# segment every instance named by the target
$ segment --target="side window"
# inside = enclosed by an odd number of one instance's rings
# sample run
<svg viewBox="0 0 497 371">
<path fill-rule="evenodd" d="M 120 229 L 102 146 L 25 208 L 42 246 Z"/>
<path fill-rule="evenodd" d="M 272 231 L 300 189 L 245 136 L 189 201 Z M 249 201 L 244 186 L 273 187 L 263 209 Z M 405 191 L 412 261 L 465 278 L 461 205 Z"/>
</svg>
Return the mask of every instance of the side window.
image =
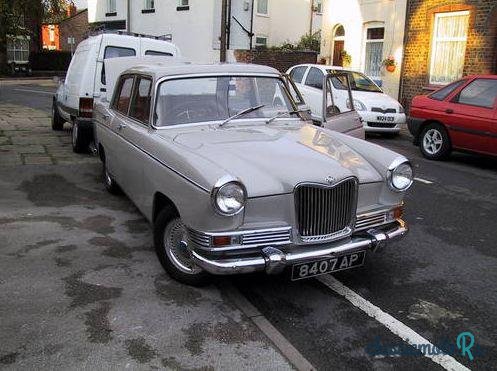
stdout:
<svg viewBox="0 0 497 371">
<path fill-rule="evenodd" d="M 299 67 L 297 67 L 291 70 L 293 71 L 290 72 L 290 76 L 295 83 L 301 83 L 307 67 L 303 66 Z"/>
<path fill-rule="evenodd" d="M 151 79 L 139 77 L 135 86 L 133 96 L 129 112 L 129 116 L 134 118 L 144 123 L 148 123 L 149 119 L 151 100 L 151 89 L 152 83 Z"/>
<path fill-rule="evenodd" d="M 168 52 L 163 52 L 151 50 L 147 50 L 145 53 L 146 56 L 173 56 L 173 54 Z"/>
<path fill-rule="evenodd" d="M 135 77 L 129 76 L 121 79 L 120 85 L 119 87 L 118 94 L 115 98 L 114 107 L 115 109 L 123 114 L 128 115 L 128 109 L 130 101 L 133 84 L 134 78 Z"/>
<path fill-rule="evenodd" d="M 452 92 L 461 86 L 466 83 L 467 80 L 460 80 L 446 86 L 428 96 L 430 98 L 441 101 L 445 100 Z"/>
<path fill-rule="evenodd" d="M 307 76 L 305 83 L 305 85 L 322 90 L 323 88 L 323 83 L 324 75 L 321 70 L 315 67 L 311 67 L 311 68 Z"/>
<path fill-rule="evenodd" d="M 121 57 L 125 57 L 136 56 L 136 52 L 134 49 L 130 48 L 119 47 L 113 46 L 107 46 L 105 49 L 104 55 L 104 59 L 108 59 Z M 105 65 L 103 65 L 101 75 L 101 82 L 104 86 L 106 84 L 105 71 Z"/>
<path fill-rule="evenodd" d="M 497 80 L 491 79 L 476 79 L 465 87 L 457 96 L 454 101 L 458 103 L 489 108 L 493 108 L 494 106 L 497 95 Z"/>
</svg>

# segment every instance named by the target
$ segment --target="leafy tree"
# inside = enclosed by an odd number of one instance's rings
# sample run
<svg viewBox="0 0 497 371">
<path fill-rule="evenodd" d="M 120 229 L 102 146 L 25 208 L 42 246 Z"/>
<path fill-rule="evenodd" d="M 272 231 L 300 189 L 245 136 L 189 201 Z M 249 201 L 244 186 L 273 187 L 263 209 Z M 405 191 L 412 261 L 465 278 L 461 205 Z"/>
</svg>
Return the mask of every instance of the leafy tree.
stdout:
<svg viewBox="0 0 497 371">
<path fill-rule="evenodd" d="M 7 58 L 7 45 L 8 37 L 29 36 L 32 43 L 40 43 L 39 36 L 41 24 L 45 21 L 52 22 L 60 21 L 64 17 L 67 4 L 67 0 L 0 0 L 0 73 L 4 73 L 8 71 Z"/>
</svg>

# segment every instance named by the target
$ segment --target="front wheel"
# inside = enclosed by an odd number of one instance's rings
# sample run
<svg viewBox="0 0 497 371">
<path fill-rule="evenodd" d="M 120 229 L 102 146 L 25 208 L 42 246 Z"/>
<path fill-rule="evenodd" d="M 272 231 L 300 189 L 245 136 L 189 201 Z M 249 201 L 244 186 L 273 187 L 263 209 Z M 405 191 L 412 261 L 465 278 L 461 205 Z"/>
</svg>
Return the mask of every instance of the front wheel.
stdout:
<svg viewBox="0 0 497 371">
<path fill-rule="evenodd" d="M 114 179 L 114 178 L 110 173 L 107 168 L 107 167 L 104 161 L 103 166 L 103 178 L 106 190 L 110 193 L 114 195 L 118 195 L 121 194 L 121 190 L 119 186 Z"/>
<path fill-rule="evenodd" d="M 74 153 L 83 153 L 88 151 L 88 147 L 91 140 L 88 129 L 81 126 L 77 119 L 73 121 L 72 136 L 72 145 Z"/>
<path fill-rule="evenodd" d="M 154 225 L 154 243 L 156 252 L 160 262 L 168 274 L 177 281 L 193 286 L 202 286 L 207 285 L 210 281 L 211 276 L 194 263 L 187 248 L 188 241 L 186 228 L 177 214 L 171 207 L 165 207 L 159 214 Z"/>
<path fill-rule="evenodd" d="M 445 128 L 441 124 L 433 123 L 426 126 L 423 130 L 420 137 L 420 148 L 421 152 L 425 158 L 432 160 L 441 160 L 447 158 L 451 151 L 451 147 L 450 140 L 449 136 Z"/>
</svg>

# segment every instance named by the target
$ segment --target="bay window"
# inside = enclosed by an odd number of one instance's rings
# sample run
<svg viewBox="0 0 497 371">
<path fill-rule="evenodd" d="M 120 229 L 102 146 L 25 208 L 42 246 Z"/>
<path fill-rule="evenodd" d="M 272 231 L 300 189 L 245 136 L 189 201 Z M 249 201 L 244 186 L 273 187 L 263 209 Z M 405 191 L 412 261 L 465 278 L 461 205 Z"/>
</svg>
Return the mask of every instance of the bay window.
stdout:
<svg viewBox="0 0 497 371">
<path fill-rule="evenodd" d="M 457 11 L 459 12 L 439 13 L 435 14 L 432 40 L 430 70 L 430 83 L 443 85 L 459 79 L 462 75 L 463 71 L 469 20 L 469 11 Z"/>
</svg>

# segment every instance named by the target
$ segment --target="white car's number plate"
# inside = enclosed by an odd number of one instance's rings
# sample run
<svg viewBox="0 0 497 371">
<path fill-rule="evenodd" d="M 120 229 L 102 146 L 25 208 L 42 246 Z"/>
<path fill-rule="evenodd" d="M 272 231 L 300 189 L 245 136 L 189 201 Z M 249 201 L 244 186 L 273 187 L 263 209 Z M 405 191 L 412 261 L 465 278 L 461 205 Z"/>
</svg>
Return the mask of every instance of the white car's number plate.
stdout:
<svg viewBox="0 0 497 371">
<path fill-rule="evenodd" d="M 348 269 L 357 267 L 363 265 L 367 251 L 362 251 L 360 252 L 354 253 L 333 258 L 329 258 L 312 262 L 293 265 L 292 270 L 292 280 L 298 280 L 324 274 Z"/>
<path fill-rule="evenodd" d="M 395 121 L 395 117 L 391 116 L 377 116 L 377 121 L 380 122 L 393 122 Z"/>
</svg>

